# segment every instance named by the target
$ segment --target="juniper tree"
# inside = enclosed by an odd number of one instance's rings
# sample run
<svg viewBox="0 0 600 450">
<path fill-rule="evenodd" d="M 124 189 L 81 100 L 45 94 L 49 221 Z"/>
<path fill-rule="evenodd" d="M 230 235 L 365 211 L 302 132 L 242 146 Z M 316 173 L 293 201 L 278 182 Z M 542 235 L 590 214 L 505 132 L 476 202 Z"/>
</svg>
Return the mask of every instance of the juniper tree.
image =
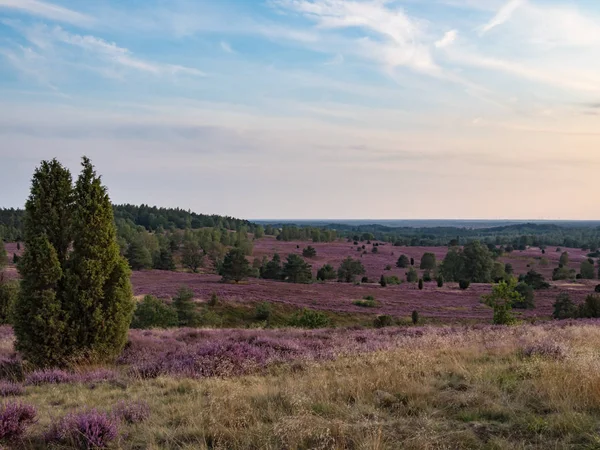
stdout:
<svg viewBox="0 0 600 450">
<path fill-rule="evenodd" d="M 24 238 L 25 250 L 17 265 L 21 278 L 21 288 L 14 309 L 14 332 L 16 337 L 15 348 L 23 355 L 24 359 L 35 365 L 42 366 L 62 364 L 72 349 L 67 345 L 65 333 L 70 332 L 67 312 L 65 306 L 64 269 L 71 240 L 71 219 L 73 204 L 72 180 L 69 171 L 56 160 L 42 162 L 33 175 L 30 195 L 25 205 L 24 228 Z"/>
<path fill-rule="evenodd" d="M 67 263 L 66 280 L 67 289 L 65 306 L 69 317 L 69 345 L 73 350 L 72 359 L 95 362 L 110 361 L 117 357 L 125 345 L 134 307 L 128 262 L 121 256 L 117 242 L 112 206 L 107 192 L 89 159 L 84 157 L 82 163 L 83 168 L 74 188 L 74 203 L 72 224 L 73 250 Z"/>
</svg>

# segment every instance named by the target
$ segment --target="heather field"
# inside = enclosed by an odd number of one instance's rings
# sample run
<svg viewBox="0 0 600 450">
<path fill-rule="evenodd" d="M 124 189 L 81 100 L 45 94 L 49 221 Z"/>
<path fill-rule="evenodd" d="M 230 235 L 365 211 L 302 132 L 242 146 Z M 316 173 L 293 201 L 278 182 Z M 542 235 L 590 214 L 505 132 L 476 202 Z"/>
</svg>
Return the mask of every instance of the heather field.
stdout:
<svg viewBox="0 0 600 450">
<path fill-rule="evenodd" d="M 21 436 L 9 443 L 10 448 L 93 448 L 88 437 L 102 447 L 128 449 L 432 449 L 596 448 L 599 444 L 600 408 L 600 328 L 597 321 L 585 320 L 510 327 L 415 327 L 374 330 L 210 330 L 130 331 L 130 342 L 114 367 L 79 369 L 76 374 L 59 370 L 24 372 L 12 348 L 12 333 L 9 327 L 0 328 L 0 355 L 2 359 L 1 395 L 5 397 L 0 425 L 6 427 L 8 417 L 21 416 Z"/>
<path fill-rule="evenodd" d="M 416 283 L 404 283 L 398 286 L 379 287 L 378 281 L 381 274 L 397 276 L 405 280 L 406 269 L 398 269 L 395 264 L 399 256 L 403 254 L 415 259 L 415 267 L 419 267 L 421 256 L 427 252 L 434 253 L 438 262 L 442 261 L 447 251 L 447 247 L 395 247 L 389 244 L 378 246 L 378 253 L 371 253 L 372 245 L 365 245 L 365 250 L 356 251 L 357 246 L 341 241 L 330 243 L 288 242 L 278 241 L 270 236 L 254 241 L 253 258 L 271 257 L 277 252 L 283 259 L 290 253 L 301 255 L 302 249 L 309 245 L 315 247 L 318 255 L 314 258 L 307 258 L 315 274 L 319 267 L 329 263 L 336 268 L 345 257 L 360 258 L 370 282 L 357 285 L 334 282 L 306 284 L 297 284 L 258 279 L 252 279 L 236 284 L 225 284 L 220 282 L 220 277 L 207 268 L 201 274 L 150 270 L 133 272 L 132 279 L 135 295 L 140 297 L 149 294 L 162 298 L 172 297 L 181 286 L 188 286 L 194 293 L 199 303 L 207 301 L 212 293 L 216 293 L 222 302 L 249 308 L 260 302 L 266 301 L 289 308 L 307 308 L 348 315 L 370 315 L 387 314 L 399 319 L 407 319 L 414 310 L 418 310 L 422 319 L 437 323 L 476 322 L 488 323 L 492 318 L 492 310 L 481 303 L 481 296 L 490 292 L 491 286 L 487 284 L 472 284 L 468 290 L 461 290 L 456 283 L 445 283 L 444 287 L 438 288 L 435 282 L 425 283 L 423 290 L 418 290 Z M 548 319 L 552 312 L 552 305 L 560 292 L 567 291 L 575 303 L 581 303 L 589 293 L 593 292 L 597 282 L 593 280 L 551 282 L 552 289 L 537 291 L 535 297 L 536 309 L 521 311 L 522 318 Z M 499 261 L 512 264 L 516 275 L 535 269 L 550 282 L 553 268 L 557 267 L 561 252 L 549 248 L 544 255 L 539 248 L 531 248 L 501 257 Z M 576 268 L 586 257 L 587 252 L 580 249 L 562 248 L 569 253 L 571 267 Z M 373 296 L 377 301 L 377 307 L 367 310 L 352 303 L 366 296 Z M 9 255 L 21 253 L 14 243 L 7 243 L 6 248 Z M 9 266 L 5 273 L 6 278 L 18 277 L 14 266 Z M 391 270 L 385 270 L 387 266 L 391 266 Z M 541 258 L 548 259 L 546 264 Z"/>
</svg>

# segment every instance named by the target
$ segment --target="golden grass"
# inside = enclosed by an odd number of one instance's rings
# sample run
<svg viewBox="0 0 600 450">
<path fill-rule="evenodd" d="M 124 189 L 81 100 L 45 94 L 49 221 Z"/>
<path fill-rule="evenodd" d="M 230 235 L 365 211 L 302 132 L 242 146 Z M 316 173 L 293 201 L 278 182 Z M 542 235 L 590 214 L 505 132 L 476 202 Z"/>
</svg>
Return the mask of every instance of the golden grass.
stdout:
<svg viewBox="0 0 600 450">
<path fill-rule="evenodd" d="M 35 440 L 53 419 L 84 405 L 107 410 L 121 399 L 144 400 L 150 404 L 152 415 L 146 423 L 128 427 L 117 447 L 127 449 L 411 449 L 457 449 L 462 448 L 513 449 L 539 448 L 543 449 L 600 448 L 600 328 L 590 325 L 578 325 L 564 328 L 525 326 L 502 330 L 466 330 L 440 337 L 426 333 L 409 347 L 323 363 L 305 363 L 287 367 L 273 367 L 268 373 L 229 379 L 180 379 L 130 380 L 122 385 L 100 384 L 93 388 L 82 385 L 28 387 L 23 401 L 38 406 L 40 419 L 21 448 L 45 448 Z M 523 346 L 543 344 L 558 341 L 564 350 L 564 355 L 522 357 Z"/>
</svg>

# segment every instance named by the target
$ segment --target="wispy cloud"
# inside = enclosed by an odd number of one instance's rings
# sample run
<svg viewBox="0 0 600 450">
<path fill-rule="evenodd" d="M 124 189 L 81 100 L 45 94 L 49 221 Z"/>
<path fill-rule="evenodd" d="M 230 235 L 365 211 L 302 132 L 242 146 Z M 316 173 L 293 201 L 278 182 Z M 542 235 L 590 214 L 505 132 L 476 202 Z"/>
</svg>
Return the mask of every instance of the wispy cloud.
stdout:
<svg viewBox="0 0 600 450">
<path fill-rule="evenodd" d="M 50 3 L 37 0 L 0 0 L 0 9 L 5 8 L 30 14 L 44 18 L 80 26 L 88 26 L 94 23 L 94 19 L 87 15 Z"/>
<path fill-rule="evenodd" d="M 482 35 L 488 32 L 494 28 L 504 23 L 510 19 L 514 12 L 524 4 L 525 0 L 511 0 L 506 3 L 488 23 L 482 26 L 480 30 L 480 34 Z"/>
<path fill-rule="evenodd" d="M 225 52 L 230 54 L 235 53 L 230 44 L 224 41 L 221 41 L 220 44 L 221 49 Z"/>
<path fill-rule="evenodd" d="M 439 40 L 435 42 L 435 47 L 440 48 L 444 48 L 449 46 L 452 45 L 457 38 L 458 34 L 458 30 L 452 30 L 447 32 L 446 32 L 442 39 Z"/>
</svg>

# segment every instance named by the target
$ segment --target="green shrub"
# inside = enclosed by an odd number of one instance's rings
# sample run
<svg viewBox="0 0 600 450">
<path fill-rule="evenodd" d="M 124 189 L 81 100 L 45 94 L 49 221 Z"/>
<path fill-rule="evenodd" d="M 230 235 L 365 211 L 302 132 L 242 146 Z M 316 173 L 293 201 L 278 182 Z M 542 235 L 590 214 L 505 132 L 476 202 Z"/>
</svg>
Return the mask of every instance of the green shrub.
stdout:
<svg viewBox="0 0 600 450">
<path fill-rule="evenodd" d="M 419 276 L 417 271 L 416 271 L 412 266 L 406 274 L 407 282 L 416 282 L 419 280 Z"/>
<path fill-rule="evenodd" d="M 395 275 L 390 275 L 392 276 L 386 276 L 385 279 L 387 285 L 399 285 L 403 282 L 402 281 L 399 277 Z"/>
<path fill-rule="evenodd" d="M 577 307 L 570 298 L 569 293 L 563 292 L 558 295 L 553 305 L 554 310 L 552 316 L 555 319 L 563 320 L 564 319 L 573 318 L 577 317 L 578 312 Z"/>
<path fill-rule="evenodd" d="M 392 316 L 388 315 L 379 315 L 374 319 L 374 323 L 373 324 L 375 328 L 381 328 L 388 327 L 393 325 L 393 320 Z"/>
<path fill-rule="evenodd" d="M 401 255 L 398 259 L 396 265 L 399 268 L 408 268 L 410 264 L 410 261 L 406 255 Z"/>
<path fill-rule="evenodd" d="M 461 290 L 465 290 L 469 288 L 470 286 L 470 281 L 468 280 L 463 279 L 459 281 L 459 287 Z"/>
<path fill-rule="evenodd" d="M 0 324 L 12 324 L 13 309 L 18 297 L 20 288 L 20 283 L 15 280 L 11 281 L 0 281 Z"/>
<path fill-rule="evenodd" d="M 173 298 L 173 302 L 172 304 L 177 313 L 178 319 L 178 325 L 181 327 L 196 327 L 201 325 L 201 318 L 196 309 L 196 305 L 193 300 L 194 296 L 193 292 L 188 287 L 183 287 L 178 290 L 177 295 Z"/>
<path fill-rule="evenodd" d="M 309 246 L 304 249 L 303 248 L 302 256 L 306 258 L 312 258 L 316 257 L 317 253 L 315 248 L 311 246 Z"/>
<path fill-rule="evenodd" d="M 387 282 L 386 277 L 382 274 L 380 278 L 380 282 L 379 282 L 381 286 L 381 287 L 385 287 L 387 286 Z"/>
<path fill-rule="evenodd" d="M 356 300 L 351 303 L 356 306 L 373 308 L 378 306 L 377 302 L 376 302 L 372 296 L 368 296 L 361 300 Z"/>
<path fill-rule="evenodd" d="M 318 270 L 317 275 L 317 280 L 325 281 L 330 280 L 336 279 L 337 278 L 337 274 L 332 265 L 326 264 Z"/>
<path fill-rule="evenodd" d="M 325 313 L 308 309 L 303 309 L 302 312 L 295 313 L 291 318 L 288 324 L 293 327 L 306 328 L 312 329 L 319 328 L 324 328 L 329 326 L 330 320 L 328 316 Z"/>
<path fill-rule="evenodd" d="M 418 288 L 419 290 L 423 290 L 424 286 L 424 284 L 423 279 L 419 279 L 418 284 Z"/>
<path fill-rule="evenodd" d="M 415 325 L 417 325 L 419 321 L 419 314 L 417 310 L 414 310 L 412 313 L 411 317 L 412 319 L 412 323 Z"/>
<path fill-rule="evenodd" d="M 136 307 L 131 325 L 132 328 L 142 329 L 155 328 L 169 328 L 178 326 L 178 317 L 177 312 L 172 306 L 157 298 L 147 294 L 142 301 Z"/>
<path fill-rule="evenodd" d="M 437 284 L 438 288 L 440 288 L 444 286 L 444 279 L 442 275 L 439 275 L 437 278 Z"/>
<path fill-rule="evenodd" d="M 212 292 L 209 301 L 207 302 L 208 306 L 212 307 L 216 306 L 219 302 L 219 298 L 216 292 Z"/>
<path fill-rule="evenodd" d="M 565 280 L 572 280 L 576 278 L 576 274 L 575 270 L 571 269 L 567 269 L 569 268 L 562 266 L 564 267 L 559 267 L 554 269 L 552 277 L 553 282 L 554 281 Z"/>
<path fill-rule="evenodd" d="M 543 275 L 533 270 L 529 270 L 526 275 L 522 277 L 522 281 L 526 284 L 530 286 L 535 290 L 549 289 L 550 284 L 545 281 Z"/>
<path fill-rule="evenodd" d="M 428 271 L 426 271 L 423 275 L 422 280 L 423 278 L 423 282 L 430 282 L 432 281 L 432 277 L 430 272 Z"/>
<path fill-rule="evenodd" d="M 584 318 L 600 318 L 600 296 L 596 295 L 588 295 L 586 298 L 584 303 L 579 306 L 578 316 Z"/>
<path fill-rule="evenodd" d="M 272 312 L 272 304 L 268 302 L 262 302 L 258 304 L 257 303 L 255 310 L 255 318 L 258 320 L 263 321 L 267 321 L 270 319 Z"/>
<path fill-rule="evenodd" d="M 513 307 L 517 309 L 531 309 L 535 308 L 535 303 L 534 301 L 535 297 L 534 288 L 526 283 L 522 282 L 517 285 L 515 289 L 521 296 L 523 300 L 517 300 L 513 303 Z"/>
</svg>

